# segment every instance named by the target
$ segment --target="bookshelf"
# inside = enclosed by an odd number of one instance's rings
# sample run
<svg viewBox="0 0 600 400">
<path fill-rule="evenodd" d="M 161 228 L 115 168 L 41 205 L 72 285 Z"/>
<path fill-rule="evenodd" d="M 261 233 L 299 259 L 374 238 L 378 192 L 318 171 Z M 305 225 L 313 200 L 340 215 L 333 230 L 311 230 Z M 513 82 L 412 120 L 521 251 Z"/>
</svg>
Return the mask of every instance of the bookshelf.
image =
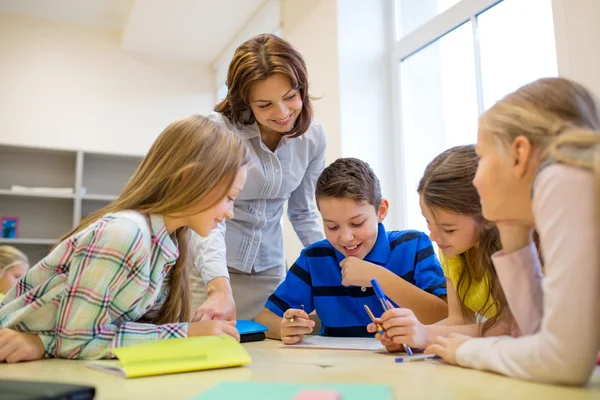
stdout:
<svg viewBox="0 0 600 400">
<path fill-rule="evenodd" d="M 17 217 L 19 221 L 18 234 L 16 238 L 0 238 L 0 245 L 12 245 L 27 254 L 32 265 L 41 260 L 61 236 L 75 227 L 83 217 L 107 205 L 117 197 L 141 160 L 142 156 L 105 154 L 91 152 L 14 146 L 0 144 L 0 217 Z M 15 191 L 11 189 L 14 185 L 30 188 L 39 188 L 34 191 Z M 72 192 L 55 190 L 58 188 L 71 188 Z"/>
</svg>

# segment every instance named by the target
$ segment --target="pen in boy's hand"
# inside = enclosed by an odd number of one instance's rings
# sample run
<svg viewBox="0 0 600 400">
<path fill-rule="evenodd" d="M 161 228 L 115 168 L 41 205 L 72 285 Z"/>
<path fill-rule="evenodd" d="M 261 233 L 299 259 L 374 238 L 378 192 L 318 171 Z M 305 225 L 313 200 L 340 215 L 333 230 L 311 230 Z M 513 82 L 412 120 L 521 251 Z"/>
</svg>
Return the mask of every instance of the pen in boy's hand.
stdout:
<svg viewBox="0 0 600 400">
<path fill-rule="evenodd" d="M 294 317 L 293 317 L 289 319 L 289 322 L 293 323 L 294 321 Z M 299 309 L 302 310 L 304 310 L 304 305 L 302 304 Z"/>
</svg>

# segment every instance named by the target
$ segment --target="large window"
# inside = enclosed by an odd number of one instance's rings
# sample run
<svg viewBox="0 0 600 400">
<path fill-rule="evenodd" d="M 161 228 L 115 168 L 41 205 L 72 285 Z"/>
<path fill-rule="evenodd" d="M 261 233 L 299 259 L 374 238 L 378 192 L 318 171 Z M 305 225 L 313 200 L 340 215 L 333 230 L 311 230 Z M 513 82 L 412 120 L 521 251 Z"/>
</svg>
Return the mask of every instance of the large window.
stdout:
<svg viewBox="0 0 600 400">
<path fill-rule="evenodd" d="M 556 48 L 555 43 L 551 0 L 505 0 L 477 16 L 477 33 L 479 38 L 480 60 L 482 73 L 483 107 L 487 109 L 503 96 L 513 90 L 526 83 L 545 76 L 557 76 Z"/>
<path fill-rule="evenodd" d="M 399 222 L 402 226 L 426 231 L 426 225 L 420 211 L 416 189 L 425 167 L 437 154 L 452 146 L 476 142 L 478 115 L 507 93 L 526 83 L 541 77 L 557 75 L 557 69 L 551 0 L 395 0 L 395 14 L 396 40 L 393 53 L 398 75 L 398 154 L 402 155 L 403 167 L 398 180 L 402 187 L 398 194 L 406 212 Z"/>
</svg>

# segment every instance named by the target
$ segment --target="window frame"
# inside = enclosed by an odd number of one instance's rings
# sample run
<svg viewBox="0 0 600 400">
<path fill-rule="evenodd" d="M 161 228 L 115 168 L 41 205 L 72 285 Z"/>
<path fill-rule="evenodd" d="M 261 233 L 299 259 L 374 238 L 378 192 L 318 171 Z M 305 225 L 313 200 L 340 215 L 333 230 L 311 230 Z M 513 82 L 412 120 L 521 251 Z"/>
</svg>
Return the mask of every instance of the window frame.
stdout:
<svg viewBox="0 0 600 400">
<path fill-rule="evenodd" d="M 408 192 L 406 185 L 406 173 L 407 167 L 404 163 L 405 154 L 404 143 L 404 134 L 402 124 L 402 87 L 401 62 L 462 25 L 470 22 L 473 30 L 474 61 L 475 65 L 478 111 L 480 115 L 483 111 L 483 97 L 480 53 L 477 29 L 477 16 L 498 4 L 504 0 L 463 0 L 440 14 L 436 15 L 419 27 L 408 33 L 398 38 L 397 15 L 400 0 L 390 0 L 393 12 L 389 13 L 391 20 L 391 30 L 390 35 L 393 39 L 390 54 L 390 66 L 392 90 L 391 96 L 392 118 L 392 144 L 394 157 L 393 162 L 395 185 L 393 197 L 399 200 L 397 210 L 393 224 L 401 229 L 407 229 L 408 213 L 406 200 Z"/>
</svg>

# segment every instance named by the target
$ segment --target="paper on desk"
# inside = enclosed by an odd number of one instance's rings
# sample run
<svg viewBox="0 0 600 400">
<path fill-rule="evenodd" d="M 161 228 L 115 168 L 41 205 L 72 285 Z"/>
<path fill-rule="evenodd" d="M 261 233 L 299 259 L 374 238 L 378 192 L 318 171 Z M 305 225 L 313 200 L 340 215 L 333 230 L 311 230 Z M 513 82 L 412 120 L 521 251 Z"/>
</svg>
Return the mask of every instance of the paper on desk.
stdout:
<svg viewBox="0 0 600 400">
<path fill-rule="evenodd" d="M 375 351 L 383 348 L 383 346 L 380 342 L 373 338 L 360 338 L 338 337 L 316 336 L 311 336 L 313 337 L 306 338 L 300 343 L 293 345 L 285 345 L 286 348 L 310 348 L 329 349 L 352 350 L 364 350 Z"/>
</svg>

